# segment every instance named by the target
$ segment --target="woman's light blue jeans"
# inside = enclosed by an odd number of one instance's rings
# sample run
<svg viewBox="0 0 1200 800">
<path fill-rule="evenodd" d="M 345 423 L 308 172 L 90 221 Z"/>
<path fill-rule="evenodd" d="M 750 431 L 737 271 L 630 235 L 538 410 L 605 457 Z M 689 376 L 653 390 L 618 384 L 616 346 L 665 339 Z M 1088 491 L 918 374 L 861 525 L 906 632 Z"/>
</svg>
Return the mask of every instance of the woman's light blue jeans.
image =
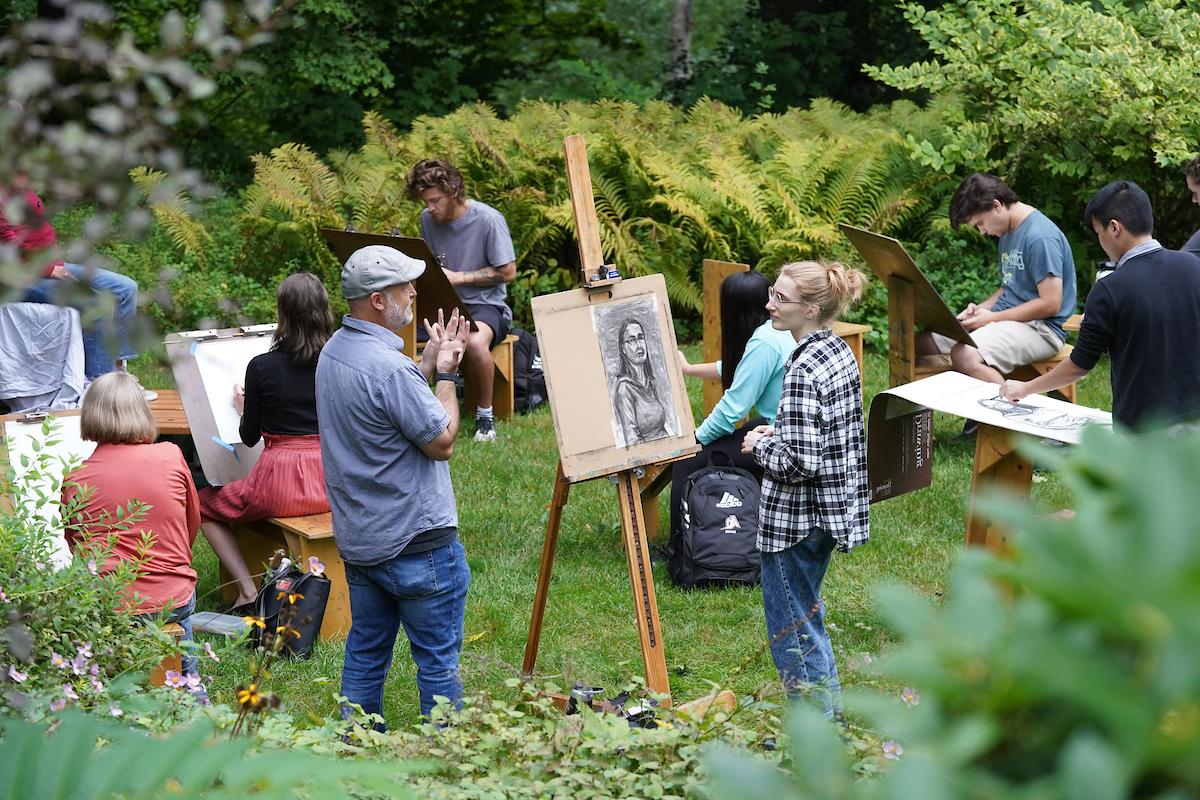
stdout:
<svg viewBox="0 0 1200 800">
<path fill-rule="evenodd" d="M 831 641 L 824 623 L 824 605 L 820 598 L 820 590 L 834 547 L 833 536 L 817 529 L 794 546 L 780 552 L 761 554 L 762 585 L 766 623 L 772 657 L 786 691 L 791 698 L 808 697 L 830 717 L 840 709 L 840 684 Z"/>
</svg>

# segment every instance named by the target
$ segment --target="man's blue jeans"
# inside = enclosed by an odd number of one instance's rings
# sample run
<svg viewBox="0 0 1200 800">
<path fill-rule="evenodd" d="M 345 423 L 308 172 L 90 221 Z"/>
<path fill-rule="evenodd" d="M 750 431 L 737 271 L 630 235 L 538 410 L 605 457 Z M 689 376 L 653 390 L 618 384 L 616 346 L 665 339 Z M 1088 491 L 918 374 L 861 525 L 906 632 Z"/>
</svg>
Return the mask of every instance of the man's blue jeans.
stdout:
<svg viewBox="0 0 1200 800">
<path fill-rule="evenodd" d="M 368 567 L 344 564 L 353 621 L 346 643 L 341 691 L 350 703 L 359 704 L 366 713 L 382 714 L 383 691 L 399 629 L 403 626 L 416 667 L 421 715 L 428 716 L 435 703 L 434 696 L 446 696 L 456 707 L 461 705 L 462 683 L 459 671 L 459 658 L 463 641 L 464 616 L 470 572 L 461 543 L 457 541 L 429 552 L 408 556 L 402 554 L 390 560 Z"/>
<path fill-rule="evenodd" d="M 824 605 L 820 598 L 820 590 L 835 544 L 832 535 L 816 529 L 799 543 L 781 552 L 761 554 L 762 585 L 767 629 L 772 657 L 788 695 L 793 699 L 806 694 L 830 716 L 840 707 L 840 684 L 831 642 L 824 624 Z"/>
<path fill-rule="evenodd" d="M 77 278 L 79 282 L 49 278 L 42 278 L 28 288 L 23 299 L 27 302 L 66 305 L 80 310 L 83 330 L 83 342 L 86 379 L 91 380 L 114 370 L 117 360 L 132 358 L 137 355 L 130 343 L 130 329 L 137 310 L 138 286 L 132 279 L 118 273 L 98 268 L 90 270 L 82 265 L 66 263 L 66 270 Z M 111 304 L 111 312 L 103 313 L 104 307 Z"/>
</svg>

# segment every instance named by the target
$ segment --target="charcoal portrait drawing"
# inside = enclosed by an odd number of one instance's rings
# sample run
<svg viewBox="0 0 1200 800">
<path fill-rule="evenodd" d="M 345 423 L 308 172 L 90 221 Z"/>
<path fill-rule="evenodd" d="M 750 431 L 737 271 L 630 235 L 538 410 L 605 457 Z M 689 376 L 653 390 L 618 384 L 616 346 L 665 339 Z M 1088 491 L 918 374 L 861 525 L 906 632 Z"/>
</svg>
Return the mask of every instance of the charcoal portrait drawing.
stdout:
<svg viewBox="0 0 1200 800">
<path fill-rule="evenodd" d="M 1095 424 L 1096 421 L 1087 417 L 1035 406 L 1005 400 L 997 397 L 978 400 L 979 405 L 1026 424 L 1050 430 L 1060 431 L 1081 429 L 1088 424 Z"/>
<path fill-rule="evenodd" d="M 671 398 L 669 374 L 661 338 L 656 297 L 652 296 L 593 308 L 593 322 L 603 359 L 612 407 L 612 422 L 617 447 L 625 447 L 678 435 L 679 425 Z"/>
</svg>

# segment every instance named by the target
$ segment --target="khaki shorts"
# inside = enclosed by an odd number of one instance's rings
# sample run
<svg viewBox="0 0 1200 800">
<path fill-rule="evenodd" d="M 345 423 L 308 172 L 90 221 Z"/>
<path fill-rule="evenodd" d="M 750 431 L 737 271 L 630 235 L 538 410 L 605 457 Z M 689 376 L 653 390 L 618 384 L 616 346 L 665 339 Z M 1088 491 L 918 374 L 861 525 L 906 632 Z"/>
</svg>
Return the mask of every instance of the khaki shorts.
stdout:
<svg viewBox="0 0 1200 800">
<path fill-rule="evenodd" d="M 987 324 L 971 333 L 985 362 L 1002 373 L 1007 375 L 1021 366 L 1051 358 L 1061 350 L 1064 341 L 1043 321 L 1021 322 L 1004 320 Z M 937 333 L 931 333 L 933 339 L 941 353 L 948 354 L 957 341 Z"/>
</svg>

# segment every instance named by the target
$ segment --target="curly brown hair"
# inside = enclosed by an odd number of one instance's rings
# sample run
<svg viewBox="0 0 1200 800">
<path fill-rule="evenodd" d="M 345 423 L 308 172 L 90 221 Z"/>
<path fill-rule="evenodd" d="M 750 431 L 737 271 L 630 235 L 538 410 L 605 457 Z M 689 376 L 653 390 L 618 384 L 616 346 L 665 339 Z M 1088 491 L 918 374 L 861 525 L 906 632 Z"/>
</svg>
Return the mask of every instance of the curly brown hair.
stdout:
<svg viewBox="0 0 1200 800">
<path fill-rule="evenodd" d="M 406 178 L 406 192 L 410 199 L 419 200 L 421 193 L 431 188 L 437 189 L 461 202 L 466 200 L 465 186 L 462 176 L 453 165 L 443 160 L 432 159 L 420 161 L 412 167 Z"/>
</svg>

